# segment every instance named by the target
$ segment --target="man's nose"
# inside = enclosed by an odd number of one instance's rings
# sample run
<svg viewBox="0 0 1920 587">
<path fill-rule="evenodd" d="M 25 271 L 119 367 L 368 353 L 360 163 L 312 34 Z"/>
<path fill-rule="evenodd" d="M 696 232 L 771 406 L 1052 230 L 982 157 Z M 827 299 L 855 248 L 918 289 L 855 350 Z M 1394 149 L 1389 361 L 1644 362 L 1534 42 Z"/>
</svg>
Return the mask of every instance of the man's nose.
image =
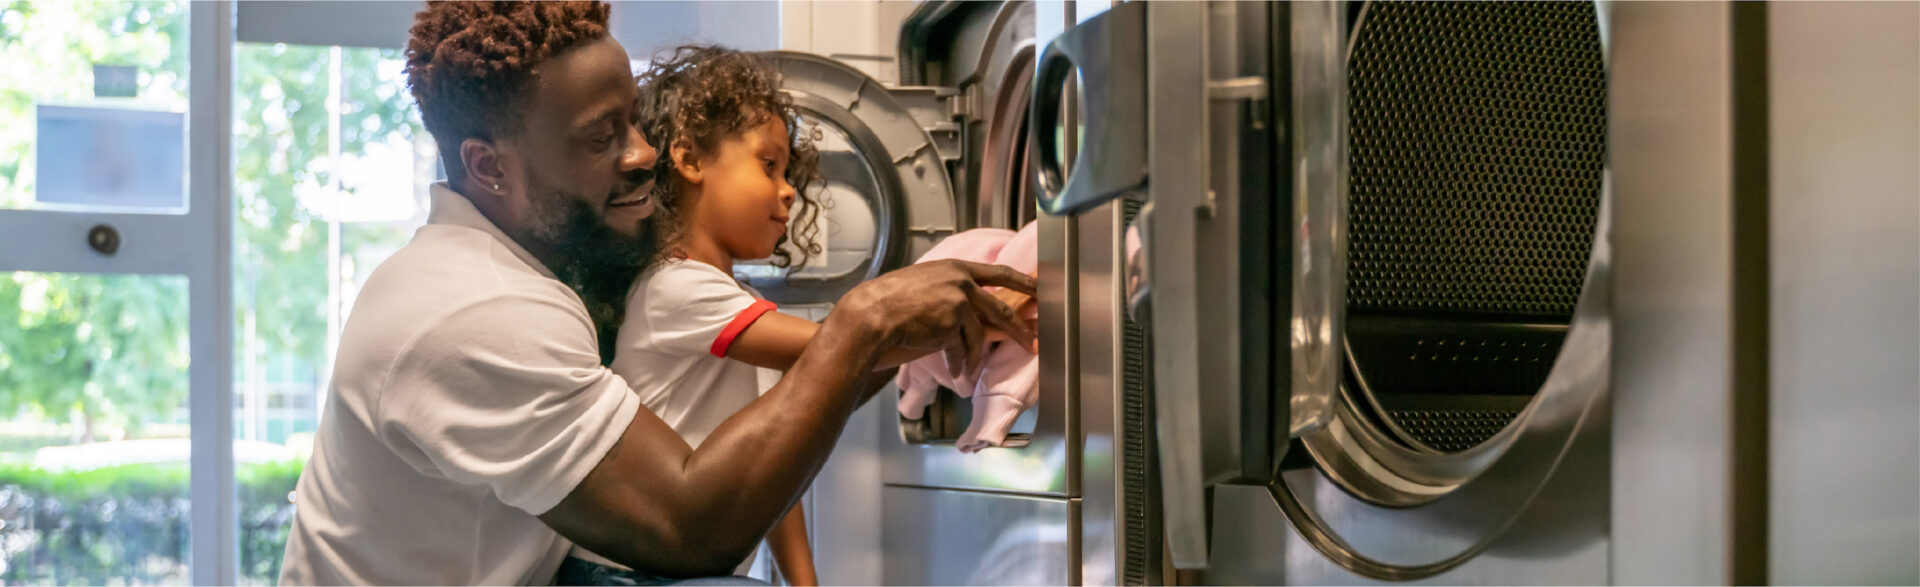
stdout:
<svg viewBox="0 0 1920 587">
<path fill-rule="evenodd" d="M 626 150 L 623 154 L 620 161 L 622 172 L 631 171 L 637 169 L 652 169 L 657 162 L 658 152 L 646 139 L 644 135 L 637 126 L 630 126 Z"/>
</svg>

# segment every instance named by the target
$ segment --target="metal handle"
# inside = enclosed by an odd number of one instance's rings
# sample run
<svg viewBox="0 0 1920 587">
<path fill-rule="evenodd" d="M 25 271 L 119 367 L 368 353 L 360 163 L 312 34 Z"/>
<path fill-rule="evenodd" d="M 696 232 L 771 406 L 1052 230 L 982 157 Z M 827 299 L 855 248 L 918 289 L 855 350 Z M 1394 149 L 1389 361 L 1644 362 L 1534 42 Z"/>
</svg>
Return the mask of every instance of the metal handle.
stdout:
<svg viewBox="0 0 1920 587">
<path fill-rule="evenodd" d="M 1089 210 L 1143 184 L 1147 177 L 1145 113 L 1145 3 L 1125 3 L 1068 30 L 1049 44 L 1038 63 L 1030 112 L 1030 129 L 1037 149 L 1038 203 L 1041 209 L 1053 215 L 1073 215 Z M 1062 168 L 1061 144 L 1046 135 L 1058 129 L 1064 133 L 1062 112 L 1065 83 L 1077 70 L 1085 111 L 1077 114 L 1085 122 L 1085 136 L 1078 140 L 1078 155 L 1070 173 Z"/>
</svg>

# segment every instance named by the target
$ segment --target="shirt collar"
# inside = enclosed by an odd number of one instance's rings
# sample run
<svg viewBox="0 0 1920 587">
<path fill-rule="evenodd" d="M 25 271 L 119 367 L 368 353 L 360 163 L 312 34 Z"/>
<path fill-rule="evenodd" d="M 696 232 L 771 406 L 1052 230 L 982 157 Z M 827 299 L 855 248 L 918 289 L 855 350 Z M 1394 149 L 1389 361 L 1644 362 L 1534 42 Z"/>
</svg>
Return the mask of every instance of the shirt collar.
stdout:
<svg viewBox="0 0 1920 587">
<path fill-rule="evenodd" d="M 554 273 L 539 260 L 499 229 L 492 221 L 485 217 L 469 199 L 451 189 L 445 181 L 433 183 L 430 188 L 431 200 L 428 224 L 448 225 L 474 229 L 488 234 L 501 243 L 518 258 L 547 277 L 557 279 Z"/>
</svg>

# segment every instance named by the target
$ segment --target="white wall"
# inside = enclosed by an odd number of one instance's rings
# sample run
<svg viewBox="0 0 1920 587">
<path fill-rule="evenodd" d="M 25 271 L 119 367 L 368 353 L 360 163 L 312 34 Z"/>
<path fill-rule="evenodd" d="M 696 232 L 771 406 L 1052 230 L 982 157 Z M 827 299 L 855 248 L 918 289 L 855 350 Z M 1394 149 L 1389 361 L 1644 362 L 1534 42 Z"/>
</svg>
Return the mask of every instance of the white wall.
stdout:
<svg viewBox="0 0 1920 587">
<path fill-rule="evenodd" d="M 781 45 L 780 3 L 773 0 L 762 0 L 727 2 L 676 1 L 614 1 L 609 25 L 614 37 L 622 43 L 635 60 L 646 60 L 659 51 L 687 44 L 717 44 L 740 50 L 757 51 L 778 49 Z"/>
<path fill-rule="evenodd" d="M 916 6 L 915 2 L 862 0 L 788 0 L 781 3 L 781 49 L 819 54 L 840 60 L 887 84 L 898 84 L 897 45 L 900 25 Z"/>
</svg>

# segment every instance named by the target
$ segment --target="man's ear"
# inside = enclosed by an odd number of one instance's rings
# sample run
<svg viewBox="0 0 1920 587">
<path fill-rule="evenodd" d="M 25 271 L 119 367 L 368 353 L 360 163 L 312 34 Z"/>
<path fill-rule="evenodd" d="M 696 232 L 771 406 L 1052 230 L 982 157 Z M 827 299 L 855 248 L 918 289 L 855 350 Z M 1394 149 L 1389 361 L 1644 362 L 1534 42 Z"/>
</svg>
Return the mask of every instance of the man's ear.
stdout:
<svg viewBox="0 0 1920 587">
<path fill-rule="evenodd" d="M 496 195 L 504 195 L 505 191 L 511 184 L 506 162 L 506 154 L 494 143 L 477 138 L 469 138 L 462 141 L 460 148 L 460 158 L 468 176 L 476 187 Z"/>
<path fill-rule="evenodd" d="M 675 140 L 670 150 L 670 154 L 676 171 L 682 178 L 692 184 L 697 185 L 702 182 L 703 175 L 698 158 L 693 154 L 692 145 L 688 140 L 682 138 Z"/>
</svg>

